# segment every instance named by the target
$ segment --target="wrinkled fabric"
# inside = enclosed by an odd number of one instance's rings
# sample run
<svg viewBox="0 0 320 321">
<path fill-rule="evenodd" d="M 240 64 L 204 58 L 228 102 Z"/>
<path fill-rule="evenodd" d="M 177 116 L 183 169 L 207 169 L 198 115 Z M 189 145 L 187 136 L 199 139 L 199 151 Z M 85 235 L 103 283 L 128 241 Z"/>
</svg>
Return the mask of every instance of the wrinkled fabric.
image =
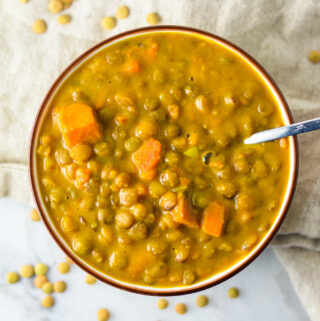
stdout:
<svg viewBox="0 0 320 321">
<path fill-rule="evenodd" d="M 50 85 L 63 69 L 76 57 L 99 41 L 117 33 L 130 29 L 145 26 L 145 17 L 149 12 L 156 11 L 161 15 L 163 24 L 185 25 L 206 30 L 228 39 L 244 49 L 257 59 L 273 77 L 281 89 L 290 106 L 294 119 L 298 121 L 320 116 L 320 64 L 316 65 L 309 62 L 307 58 L 308 52 L 314 49 L 320 50 L 320 2 L 316 0 L 265 1 L 257 0 L 226 0 L 222 1 L 206 0 L 197 1 L 185 0 L 132 0 L 125 3 L 132 9 L 129 18 L 117 22 L 116 28 L 111 31 L 105 31 L 100 26 L 100 21 L 104 16 L 113 15 L 116 9 L 123 2 L 98 0 L 93 1 L 75 0 L 74 4 L 64 12 L 72 14 L 72 22 L 66 26 L 57 25 L 56 16 L 47 11 L 47 1 L 35 0 L 23 5 L 19 1 L 3 0 L 0 3 L 0 71 L 1 75 L 0 98 L 1 115 L 0 120 L 0 196 L 8 196 L 23 202 L 32 202 L 26 166 L 30 133 L 37 110 Z M 289 274 L 297 292 L 313 320 L 320 320 L 320 288 L 318 280 L 320 275 L 320 201 L 320 131 L 299 136 L 300 150 L 300 168 L 298 182 L 294 200 L 286 219 L 273 243 L 277 254 Z M 32 22 L 40 17 L 48 22 L 48 31 L 41 35 L 34 35 L 31 30 Z"/>
</svg>

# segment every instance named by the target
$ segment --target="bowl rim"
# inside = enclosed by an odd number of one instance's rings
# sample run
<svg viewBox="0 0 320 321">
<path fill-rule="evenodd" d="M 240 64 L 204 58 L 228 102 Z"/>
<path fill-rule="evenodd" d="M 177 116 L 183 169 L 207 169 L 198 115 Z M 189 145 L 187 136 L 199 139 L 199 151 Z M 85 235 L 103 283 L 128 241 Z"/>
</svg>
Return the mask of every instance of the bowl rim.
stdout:
<svg viewBox="0 0 320 321">
<path fill-rule="evenodd" d="M 278 97 L 285 111 L 281 114 L 286 116 L 290 123 L 293 123 L 293 118 L 288 105 L 280 89 L 269 73 L 249 54 L 244 50 L 228 40 L 209 32 L 202 30 L 185 26 L 171 25 L 162 25 L 160 26 L 145 27 L 133 29 L 117 34 L 98 43 L 73 60 L 59 75 L 50 87 L 41 103 L 35 118 L 32 129 L 29 144 L 28 166 L 29 178 L 33 196 L 36 206 L 45 225 L 51 236 L 66 255 L 83 270 L 103 282 L 120 289 L 135 293 L 154 296 L 172 296 L 188 294 L 207 289 L 220 283 L 230 278 L 241 271 L 256 259 L 264 250 L 269 244 L 279 229 L 286 216 L 292 202 L 297 183 L 298 167 L 298 142 L 295 136 L 292 137 L 293 154 L 290 155 L 290 161 L 293 167 L 292 176 L 289 173 L 289 181 L 292 177 L 292 184 L 289 188 L 289 193 L 283 203 L 284 205 L 282 213 L 278 213 L 278 222 L 273 225 L 273 231 L 259 243 L 255 249 L 254 255 L 250 255 L 250 251 L 242 260 L 242 264 L 238 266 L 234 265 L 229 268 L 229 272 L 225 275 L 215 280 L 210 280 L 210 277 L 197 286 L 197 283 L 191 288 L 187 286 L 176 288 L 155 287 L 141 288 L 137 285 L 124 281 L 120 281 L 113 277 L 105 278 L 96 272 L 96 269 L 89 270 L 73 252 L 66 246 L 62 242 L 59 238 L 59 234 L 51 225 L 41 205 L 40 196 L 36 186 L 36 176 L 34 170 L 34 155 L 35 139 L 41 116 L 53 94 L 69 72 L 86 58 L 104 46 L 108 45 L 110 42 L 131 36 L 160 31 L 174 31 L 203 36 L 207 38 L 225 45 L 237 54 L 245 57 L 250 65 L 252 66 L 262 74 Z"/>
</svg>

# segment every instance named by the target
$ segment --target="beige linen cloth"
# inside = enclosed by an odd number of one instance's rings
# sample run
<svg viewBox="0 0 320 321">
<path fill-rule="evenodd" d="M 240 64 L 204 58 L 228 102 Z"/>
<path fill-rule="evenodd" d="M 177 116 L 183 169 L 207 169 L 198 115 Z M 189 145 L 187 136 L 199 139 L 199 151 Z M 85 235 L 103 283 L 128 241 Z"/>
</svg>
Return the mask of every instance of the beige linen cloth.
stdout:
<svg viewBox="0 0 320 321">
<path fill-rule="evenodd" d="M 314 65 L 307 60 L 308 51 L 320 48 L 320 2 L 316 0 L 263 1 L 259 0 L 197 0 L 127 0 L 126 4 L 131 8 L 131 15 L 127 19 L 118 21 L 116 28 L 111 31 L 102 30 L 100 24 L 101 18 L 113 14 L 122 1 L 100 0 L 76 0 L 66 12 L 72 14 L 73 20 L 69 25 L 61 26 L 56 23 L 56 17 L 48 12 L 46 0 L 31 0 L 26 4 L 20 4 L 18 0 L 0 0 L 0 184 L 0 196 L 8 196 L 23 202 L 32 202 L 28 182 L 26 164 L 29 138 L 32 124 L 38 108 L 51 83 L 70 62 L 85 50 L 105 38 L 128 29 L 144 26 L 146 14 L 153 11 L 159 12 L 163 24 L 174 24 L 190 26 L 203 29 L 229 39 L 253 55 L 268 71 L 274 78 L 282 90 L 290 106 L 296 121 L 312 118 L 320 115 L 320 64 Z M 288 272 L 299 297 L 313 320 L 320 320 L 320 131 L 300 136 L 300 174 L 294 201 L 286 220 L 273 243 L 276 253 Z M 48 31 L 41 35 L 34 35 L 31 30 L 32 22 L 40 17 L 48 22 Z"/>
</svg>

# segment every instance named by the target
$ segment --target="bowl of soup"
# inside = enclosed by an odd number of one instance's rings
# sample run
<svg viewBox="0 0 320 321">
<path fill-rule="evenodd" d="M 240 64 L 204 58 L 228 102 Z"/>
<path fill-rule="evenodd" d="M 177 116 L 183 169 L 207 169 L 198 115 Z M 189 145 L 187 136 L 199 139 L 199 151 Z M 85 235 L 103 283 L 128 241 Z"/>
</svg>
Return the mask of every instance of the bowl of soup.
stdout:
<svg viewBox="0 0 320 321">
<path fill-rule="evenodd" d="M 280 90 L 267 72 L 248 54 L 227 40 L 203 31 L 177 26 L 162 26 L 132 30 L 110 38 L 98 44 L 76 59 L 55 81 L 41 104 L 32 132 L 29 160 L 30 177 L 34 198 L 42 218 L 50 234 L 65 253 L 86 272 L 106 283 L 133 292 L 154 295 L 177 295 L 201 290 L 217 284 L 237 273 L 255 259 L 273 238 L 285 216 L 293 196 L 297 172 L 297 143 L 294 137 L 253 145 L 245 145 L 244 140 L 255 132 L 290 124 L 292 119 L 288 106 Z"/>
</svg>

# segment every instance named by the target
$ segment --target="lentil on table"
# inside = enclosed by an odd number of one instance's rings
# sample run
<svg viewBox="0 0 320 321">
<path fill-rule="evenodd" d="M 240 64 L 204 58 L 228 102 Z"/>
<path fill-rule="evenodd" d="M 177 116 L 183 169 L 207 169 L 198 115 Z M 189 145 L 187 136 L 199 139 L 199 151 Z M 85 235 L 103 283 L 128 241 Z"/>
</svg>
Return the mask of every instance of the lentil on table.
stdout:
<svg viewBox="0 0 320 321">
<path fill-rule="evenodd" d="M 275 141 L 247 147 L 242 141 L 254 132 L 264 130 L 284 124 L 277 103 L 259 75 L 241 58 L 226 48 L 202 37 L 177 33 L 158 33 L 142 35 L 115 43 L 94 55 L 68 77 L 54 97 L 41 128 L 37 148 L 37 174 L 41 188 L 41 196 L 56 227 L 73 252 L 104 273 L 126 282 L 162 286 L 186 286 L 205 279 L 230 267 L 250 253 L 266 234 L 276 218 L 288 183 L 289 163 L 288 141 Z"/>
</svg>

